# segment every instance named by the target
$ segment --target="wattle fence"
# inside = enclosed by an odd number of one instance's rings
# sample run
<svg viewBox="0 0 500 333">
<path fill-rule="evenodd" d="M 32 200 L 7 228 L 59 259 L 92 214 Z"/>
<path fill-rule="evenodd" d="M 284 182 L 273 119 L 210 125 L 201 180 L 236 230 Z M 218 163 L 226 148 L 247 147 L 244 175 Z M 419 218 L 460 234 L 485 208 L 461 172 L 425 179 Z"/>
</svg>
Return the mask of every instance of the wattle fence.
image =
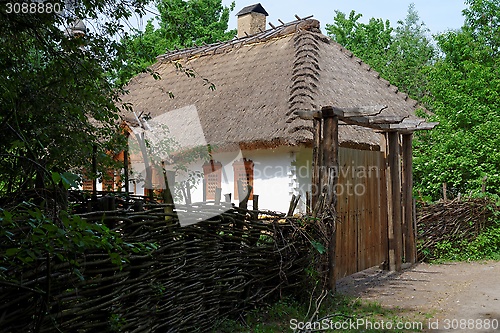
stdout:
<svg viewBox="0 0 500 333">
<path fill-rule="evenodd" d="M 417 211 L 418 249 L 418 261 L 430 261 L 440 257 L 438 246 L 444 242 L 449 242 L 456 243 L 460 241 L 470 242 L 477 237 L 480 233 L 497 224 L 498 217 L 500 216 L 500 206 L 490 198 L 466 198 L 461 200 L 458 198 L 451 201 L 441 201 L 431 204 L 423 204 Z"/>
<path fill-rule="evenodd" d="M 225 205 L 201 204 L 175 208 L 193 216 L 202 211 L 214 213 L 215 217 L 182 228 L 175 214 L 165 213 L 165 205 L 154 205 L 138 212 L 120 210 L 82 214 L 83 218 L 109 225 L 120 233 L 125 244 L 149 243 L 155 249 L 148 253 L 132 253 L 127 255 L 120 266 L 113 263 L 108 253 L 95 251 L 84 253 L 72 253 L 73 263 L 40 258 L 24 269 L 8 270 L 4 272 L 11 282 L 3 281 L 0 285 L 0 332 L 181 332 L 210 331 L 222 317 L 238 315 L 241 311 L 298 290 L 306 280 L 306 269 L 312 262 L 312 248 L 305 223 L 299 219 L 286 217 L 282 215 L 245 210 Z M 81 275 L 73 273 L 77 266 Z"/>
</svg>

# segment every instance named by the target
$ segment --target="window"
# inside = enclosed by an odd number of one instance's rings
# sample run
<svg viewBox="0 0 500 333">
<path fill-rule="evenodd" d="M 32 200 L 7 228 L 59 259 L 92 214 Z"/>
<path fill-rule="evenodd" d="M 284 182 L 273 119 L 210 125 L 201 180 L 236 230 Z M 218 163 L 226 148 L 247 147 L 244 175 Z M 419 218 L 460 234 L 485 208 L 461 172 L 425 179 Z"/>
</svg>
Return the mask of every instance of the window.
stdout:
<svg viewBox="0 0 500 333">
<path fill-rule="evenodd" d="M 102 191 L 114 191 L 115 189 L 115 173 L 114 169 L 111 168 L 107 170 L 107 176 L 103 177 L 102 187 Z"/>
<path fill-rule="evenodd" d="M 253 171 L 254 165 L 253 161 L 244 158 L 240 161 L 236 161 L 233 163 L 234 175 L 234 196 L 235 200 L 239 200 L 244 198 L 239 198 L 238 187 L 238 181 L 241 181 L 243 188 L 244 193 L 248 193 L 247 192 L 249 184 L 252 188 L 250 193 L 249 200 L 253 200 Z"/>
<path fill-rule="evenodd" d="M 93 181 L 88 175 L 87 171 L 84 171 L 82 176 L 83 186 L 83 191 L 93 191 L 94 189 L 93 185 Z"/>
<path fill-rule="evenodd" d="M 215 200 L 216 188 L 221 188 L 222 172 L 222 164 L 213 160 L 210 160 L 203 165 L 204 178 L 205 182 L 205 186 L 204 190 L 205 194 L 205 200 Z"/>
</svg>

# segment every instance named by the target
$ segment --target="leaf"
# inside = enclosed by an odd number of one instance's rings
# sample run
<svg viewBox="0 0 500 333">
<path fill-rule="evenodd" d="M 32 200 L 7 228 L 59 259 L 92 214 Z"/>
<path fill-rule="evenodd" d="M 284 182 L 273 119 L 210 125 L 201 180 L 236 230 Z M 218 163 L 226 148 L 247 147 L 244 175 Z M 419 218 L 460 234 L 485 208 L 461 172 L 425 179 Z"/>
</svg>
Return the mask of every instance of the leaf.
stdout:
<svg viewBox="0 0 500 333">
<path fill-rule="evenodd" d="M 73 271 L 81 281 L 84 281 L 85 279 L 83 275 L 79 269 L 78 268 L 74 268 Z"/>
<path fill-rule="evenodd" d="M 315 241 L 311 241 L 312 246 L 321 254 L 322 254 L 326 253 L 326 249 L 324 245 L 322 243 Z"/>
<path fill-rule="evenodd" d="M 68 189 L 72 187 L 74 188 L 78 188 L 79 185 L 77 181 L 78 181 L 79 177 L 78 175 L 69 172 L 65 172 L 61 174 L 61 178 L 63 182 L 63 187 L 64 185 L 65 189 Z"/>
<path fill-rule="evenodd" d="M 5 253 L 6 253 L 7 256 L 12 257 L 16 255 L 20 250 L 21 249 L 15 248 L 11 248 L 7 249 Z"/>
<path fill-rule="evenodd" d="M 60 174 L 56 172 L 52 172 L 51 174 L 52 180 L 54 184 L 59 184 L 59 183 L 61 180 L 61 176 Z"/>
<path fill-rule="evenodd" d="M 8 211 L 4 210 L 2 210 L 3 216 L 4 217 L 0 217 L 0 221 L 4 220 L 5 222 L 9 223 L 13 222 L 12 221 L 13 214 Z"/>
</svg>

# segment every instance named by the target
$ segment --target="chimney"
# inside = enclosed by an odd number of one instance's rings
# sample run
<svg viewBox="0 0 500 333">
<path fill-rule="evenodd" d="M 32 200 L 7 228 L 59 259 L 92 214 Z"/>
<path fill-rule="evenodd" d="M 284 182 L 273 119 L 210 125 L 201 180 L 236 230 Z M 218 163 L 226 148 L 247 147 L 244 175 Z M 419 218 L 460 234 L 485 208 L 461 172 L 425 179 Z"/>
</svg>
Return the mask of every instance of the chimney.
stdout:
<svg viewBox="0 0 500 333">
<path fill-rule="evenodd" d="M 245 7 L 236 14 L 238 18 L 238 38 L 245 37 L 247 33 L 249 35 L 253 35 L 258 33 L 262 30 L 266 30 L 266 17 L 268 14 L 259 2 L 258 4 L 252 5 Z"/>
</svg>

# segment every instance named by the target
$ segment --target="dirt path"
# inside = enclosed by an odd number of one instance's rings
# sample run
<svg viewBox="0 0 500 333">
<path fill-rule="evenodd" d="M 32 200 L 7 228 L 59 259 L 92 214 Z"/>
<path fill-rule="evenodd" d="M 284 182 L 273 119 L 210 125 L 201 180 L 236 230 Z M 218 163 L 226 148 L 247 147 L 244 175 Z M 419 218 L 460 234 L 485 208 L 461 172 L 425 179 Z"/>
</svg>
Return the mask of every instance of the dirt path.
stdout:
<svg viewBox="0 0 500 333">
<path fill-rule="evenodd" d="M 489 261 L 483 262 L 441 264 L 437 265 L 419 264 L 400 273 L 388 272 L 375 269 L 370 269 L 340 280 L 337 289 L 341 293 L 380 303 L 384 307 L 394 309 L 401 314 L 422 322 L 425 332 L 500 332 L 500 327 L 495 330 L 496 324 L 500 325 L 500 262 Z"/>
</svg>

